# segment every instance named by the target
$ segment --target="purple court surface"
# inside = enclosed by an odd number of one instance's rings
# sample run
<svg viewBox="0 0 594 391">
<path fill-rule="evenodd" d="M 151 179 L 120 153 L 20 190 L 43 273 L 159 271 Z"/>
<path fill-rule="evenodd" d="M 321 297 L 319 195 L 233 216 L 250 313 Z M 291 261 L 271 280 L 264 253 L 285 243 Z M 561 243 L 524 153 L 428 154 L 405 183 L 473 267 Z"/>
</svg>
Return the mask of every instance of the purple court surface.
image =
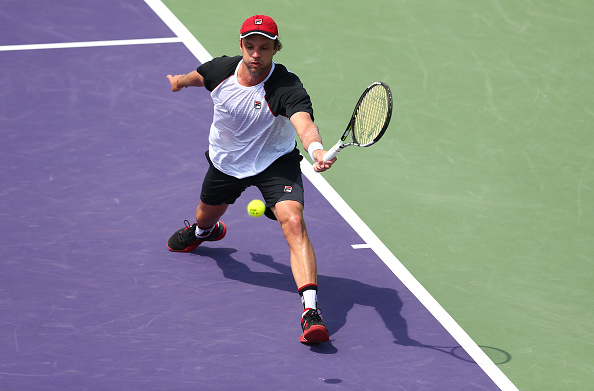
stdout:
<svg viewBox="0 0 594 391">
<path fill-rule="evenodd" d="M 189 89 L 173 95 L 165 74 L 187 72 L 199 64 L 182 42 L 137 45 L 9 50 L 0 51 L 1 90 L 0 107 L 0 214 L 3 220 L 0 241 L 0 390 L 496 390 L 496 385 L 369 248 L 353 249 L 363 241 L 309 181 L 305 180 L 307 225 L 317 254 L 319 266 L 320 306 L 331 335 L 330 342 L 311 347 L 299 343 L 301 304 L 289 269 L 288 249 L 276 221 L 248 216 L 244 206 L 259 194 L 250 188 L 224 217 L 229 232 L 222 242 L 208 243 L 191 253 L 170 253 L 165 246 L 167 238 L 193 216 L 206 166 L 204 157 L 212 107 L 207 90 Z M 175 36 L 143 1 L 15 1 L 0 1 L 0 46 L 171 37 Z"/>
</svg>

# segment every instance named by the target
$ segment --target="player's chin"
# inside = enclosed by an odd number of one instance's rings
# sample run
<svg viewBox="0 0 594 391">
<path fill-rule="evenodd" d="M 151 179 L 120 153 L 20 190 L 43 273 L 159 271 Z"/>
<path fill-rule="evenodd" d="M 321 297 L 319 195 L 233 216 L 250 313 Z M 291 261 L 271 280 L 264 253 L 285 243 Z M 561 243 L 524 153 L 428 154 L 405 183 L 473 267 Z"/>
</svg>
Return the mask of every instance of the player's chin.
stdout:
<svg viewBox="0 0 594 391">
<path fill-rule="evenodd" d="M 264 67 L 259 63 L 253 63 L 251 64 L 250 64 L 249 68 L 252 74 L 259 76 L 260 75 L 264 72 Z"/>
</svg>

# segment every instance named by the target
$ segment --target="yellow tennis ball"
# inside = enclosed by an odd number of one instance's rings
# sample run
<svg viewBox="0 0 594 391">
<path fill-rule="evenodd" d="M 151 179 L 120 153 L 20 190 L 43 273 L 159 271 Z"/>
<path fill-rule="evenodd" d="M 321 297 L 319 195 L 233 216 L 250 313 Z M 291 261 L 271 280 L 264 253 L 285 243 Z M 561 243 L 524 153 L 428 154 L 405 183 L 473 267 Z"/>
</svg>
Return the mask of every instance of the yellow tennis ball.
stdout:
<svg viewBox="0 0 594 391">
<path fill-rule="evenodd" d="M 254 200 L 253 200 L 248 204 L 247 209 L 249 214 L 255 217 L 259 217 L 263 215 L 265 211 L 265 204 L 260 200 L 256 199 Z"/>
</svg>

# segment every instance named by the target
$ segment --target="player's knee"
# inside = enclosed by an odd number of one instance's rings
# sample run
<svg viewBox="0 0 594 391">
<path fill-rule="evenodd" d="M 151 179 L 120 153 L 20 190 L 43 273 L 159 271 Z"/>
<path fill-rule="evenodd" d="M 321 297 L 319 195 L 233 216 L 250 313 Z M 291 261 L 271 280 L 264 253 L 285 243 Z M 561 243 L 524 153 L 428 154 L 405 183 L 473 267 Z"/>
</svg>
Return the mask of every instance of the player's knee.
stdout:
<svg viewBox="0 0 594 391">
<path fill-rule="evenodd" d="M 300 236 L 304 234 L 305 230 L 305 226 L 302 214 L 299 214 L 296 213 L 289 215 L 284 224 L 283 230 L 288 234 Z"/>
</svg>

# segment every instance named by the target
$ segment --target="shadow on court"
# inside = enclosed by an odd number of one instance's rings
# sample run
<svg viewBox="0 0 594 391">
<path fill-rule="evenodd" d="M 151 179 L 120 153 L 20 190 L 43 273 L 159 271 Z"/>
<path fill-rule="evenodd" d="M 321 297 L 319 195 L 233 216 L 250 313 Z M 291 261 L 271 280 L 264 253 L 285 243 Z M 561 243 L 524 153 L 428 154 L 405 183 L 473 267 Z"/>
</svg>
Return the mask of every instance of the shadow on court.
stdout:
<svg viewBox="0 0 594 391">
<path fill-rule="evenodd" d="M 406 320 L 399 314 L 403 304 L 396 290 L 385 288 L 379 288 L 350 279 L 320 275 L 318 275 L 318 284 L 323 291 L 324 301 L 321 307 L 325 311 L 324 322 L 332 334 L 340 330 L 346 323 L 347 314 L 355 304 L 372 307 L 376 310 L 395 339 L 395 343 L 407 346 L 419 344 L 408 337 Z M 297 294 L 290 267 L 286 265 L 275 261 L 271 255 L 250 253 L 254 262 L 270 267 L 274 271 L 268 272 L 256 272 L 251 270 L 248 265 L 238 261 L 232 256 L 238 250 L 230 248 L 214 248 L 200 247 L 193 252 L 201 256 L 212 258 L 222 271 L 225 278 L 257 286 L 281 290 Z M 312 347 L 312 350 L 322 353 L 332 353 L 321 348 L 325 344 L 321 344 L 316 348 Z"/>
<path fill-rule="evenodd" d="M 425 348 L 441 352 L 463 361 L 474 363 L 472 359 L 461 346 L 431 346 L 410 338 L 406 319 L 401 314 L 403 303 L 395 289 L 377 287 L 351 279 L 322 275 L 318 275 L 318 284 L 323 291 L 324 300 L 321 306 L 325 312 L 324 321 L 331 334 L 338 332 L 346 323 L 348 313 L 356 304 L 373 308 L 379 314 L 387 329 L 393 336 L 395 344 L 404 346 Z M 223 273 L 225 278 L 256 286 L 275 289 L 297 294 L 290 267 L 286 265 L 275 261 L 271 255 L 251 253 L 252 261 L 268 267 L 273 271 L 268 272 L 252 271 L 249 266 L 235 259 L 232 255 L 238 250 L 231 248 L 216 248 L 200 247 L 193 252 L 200 256 L 212 258 Z M 500 349 L 489 347 L 482 347 L 489 353 L 498 355 L 494 363 L 501 364 L 511 361 L 510 354 Z M 333 346 L 332 339 L 327 343 L 311 346 L 311 351 L 323 354 L 335 354 L 338 350 Z"/>
</svg>

